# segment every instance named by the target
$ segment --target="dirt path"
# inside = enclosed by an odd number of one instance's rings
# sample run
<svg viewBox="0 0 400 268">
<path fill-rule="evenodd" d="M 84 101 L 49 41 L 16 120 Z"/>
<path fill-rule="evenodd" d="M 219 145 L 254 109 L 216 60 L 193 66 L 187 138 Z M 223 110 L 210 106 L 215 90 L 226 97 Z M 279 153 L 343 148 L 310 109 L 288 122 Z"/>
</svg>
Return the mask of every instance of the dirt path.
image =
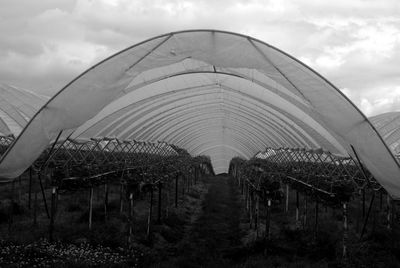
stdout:
<svg viewBox="0 0 400 268">
<path fill-rule="evenodd" d="M 239 227 L 241 210 L 236 187 L 231 179 L 225 176 L 218 176 L 208 179 L 209 188 L 202 205 L 202 213 L 187 236 L 178 247 L 179 256 L 159 265 L 159 267 L 229 267 L 235 260 L 232 258 L 239 257 L 235 254 L 236 248 L 240 248 L 241 244 L 240 239 L 242 235 Z"/>
</svg>

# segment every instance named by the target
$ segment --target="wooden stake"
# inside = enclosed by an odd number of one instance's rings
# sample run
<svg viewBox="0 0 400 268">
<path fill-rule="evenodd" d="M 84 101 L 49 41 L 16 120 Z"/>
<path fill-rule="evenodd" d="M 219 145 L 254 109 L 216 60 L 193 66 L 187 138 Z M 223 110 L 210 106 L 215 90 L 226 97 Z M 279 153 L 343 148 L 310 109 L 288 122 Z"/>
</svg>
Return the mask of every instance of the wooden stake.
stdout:
<svg viewBox="0 0 400 268">
<path fill-rule="evenodd" d="M 342 259 L 345 261 L 347 258 L 347 249 L 348 231 L 347 214 L 347 204 L 345 203 L 343 203 L 343 244 Z"/>
<path fill-rule="evenodd" d="M 129 224 L 128 241 L 128 246 L 129 248 L 132 242 L 133 224 L 133 213 L 134 209 L 133 198 L 133 193 L 130 193 L 129 198 Z"/>
<path fill-rule="evenodd" d="M 307 204 L 308 206 L 307 198 L 307 194 L 305 194 L 304 197 L 304 204 L 303 219 L 303 229 L 306 229 L 307 221 Z"/>
<path fill-rule="evenodd" d="M 162 185 L 160 181 L 158 184 L 159 195 L 158 193 L 158 216 L 157 223 L 159 224 L 161 223 L 161 219 L 162 203 Z"/>
<path fill-rule="evenodd" d="M 296 223 L 298 226 L 299 220 L 299 193 L 296 189 Z"/>
<path fill-rule="evenodd" d="M 175 208 L 179 207 L 178 206 L 178 174 L 175 179 Z"/>
<path fill-rule="evenodd" d="M 55 212 L 56 192 L 56 187 L 53 187 L 52 189 L 51 206 L 51 210 L 49 230 L 49 241 L 52 242 L 53 242 L 53 238 L 54 224 L 54 219 L 56 211 Z"/>
<path fill-rule="evenodd" d="M 104 220 L 107 221 L 107 217 L 108 201 L 108 187 L 107 182 L 104 186 L 104 214 L 105 216 Z"/>
<path fill-rule="evenodd" d="M 289 184 L 286 184 L 286 197 L 285 208 L 285 212 L 288 212 L 289 202 Z"/>
<path fill-rule="evenodd" d="M 270 240 L 270 226 L 271 210 L 271 199 L 268 199 L 267 203 L 266 214 L 266 223 L 265 238 L 268 240 Z"/>
<path fill-rule="evenodd" d="M 38 204 L 37 199 L 37 191 L 35 191 L 34 196 L 34 211 L 33 213 L 34 219 L 33 223 L 36 227 L 37 223 L 37 210 L 38 206 L 37 202 Z"/>
<path fill-rule="evenodd" d="M 391 199 L 388 193 L 387 198 L 387 216 L 386 214 L 387 222 L 387 229 L 390 230 L 391 228 Z"/>
<path fill-rule="evenodd" d="M 92 221 L 93 205 L 93 187 L 90 188 L 89 206 L 89 230 L 93 229 L 92 228 Z"/>
<path fill-rule="evenodd" d="M 122 214 L 123 213 L 124 197 L 123 198 L 124 192 L 124 187 L 122 182 L 121 181 L 120 188 L 120 214 Z"/>
<path fill-rule="evenodd" d="M 258 225 L 259 217 L 259 196 L 257 192 L 255 192 L 255 228 L 257 235 L 258 238 L 258 227 L 259 223 Z"/>
<path fill-rule="evenodd" d="M 42 194 L 42 196 L 46 212 L 48 218 L 50 219 L 50 215 L 48 209 L 46 198 L 45 192 L 43 186 L 41 178 L 41 172 L 39 172 L 38 175 L 38 179 L 39 181 Z"/>
<path fill-rule="evenodd" d="M 316 199 L 315 204 L 315 217 L 314 234 L 314 241 L 317 241 L 318 233 L 318 224 L 319 204 L 318 199 Z"/>
<path fill-rule="evenodd" d="M 150 203 L 148 216 L 147 233 L 147 238 L 150 242 L 151 228 L 152 211 L 153 203 L 153 186 L 151 187 L 150 196 Z"/>
<path fill-rule="evenodd" d="M 29 186 L 28 201 L 28 208 L 31 209 L 31 200 L 32 184 L 32 167 L 30 167 L 29 170 Z"/>
<path fill-rule="evenodd" d="M 366 201 L 366 197 L 365 188 L 363 188 L 362 191 L 362 216 L 363 218 L 365 217 L 366 203 L 365 205 Z"/>
</svg>

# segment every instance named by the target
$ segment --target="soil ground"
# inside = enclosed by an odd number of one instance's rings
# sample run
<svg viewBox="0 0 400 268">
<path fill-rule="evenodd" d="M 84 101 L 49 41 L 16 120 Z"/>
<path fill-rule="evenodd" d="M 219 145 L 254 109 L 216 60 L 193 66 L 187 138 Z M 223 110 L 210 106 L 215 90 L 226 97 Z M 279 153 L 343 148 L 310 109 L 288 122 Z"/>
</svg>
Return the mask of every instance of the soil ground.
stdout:
<svg viewBox="0 0 400 268">
<path fill-rule="evenodd" d="M 178 245 L 177 255 L 153 266 L 156 267 L 230 267 L 240 256 L 234 254 L 242 245 L 241 239 L 243 234 L 240 228 L 241 210 L 237 189 L 232 180 L 226 176 L 217 176 L 209 178 L 206 182 L 209 186 L 208 191 L 204 198 L 202 205 L 202 210 L 200 216 L 190 229 L 186 236 Z"/>
<path fill-rule="evenodd" d="M 33 225 L 33 208 L 28 208 L 27 184 L 23 182 L 17 191 L 11 191 L 11 184 L 3 187 L 0 196 L 0 267 L 86 267 L 269 267 L 400 267 L 400 246 L 398 242 L 400 236 L 398 227 L 387 230 L 385 220 L 386 216 L 385 207 L 379 199 L 374 203 L 363 240 L 359 238 L 363 222 L 361 198 L 356 196 L 349 204 L 348 212 L 349 218 L 348 257 L 345 264 L 342 259 L 343 237 L 343 216 L 340 208 L 327 208 L 320 204 L 317 236 L 315 236 L 314 203 L 309 196 L 300 195 L 300 217 L 297 223 L 295 219 L 295 190 L 291 189 L 289 196 L 289 211 L 285 211 L 284 204 L 274 203 L 271 210 L 271 237 L 269 241 L 264 240 L 266 210 L 264 204 L 260 204 L 260 221 L 258 231 L 250 224 L 249 213 L 244 209 L 245 200 L 233 178 L 226 175 L 206 176 L 196 184 L 189 187 L 179 183 L 179 197 L 177 209 L 174 202 L 175 186 L 173 182 L 163 188 L 161 222 L 157 222 L 158 210 L 158 199 L 155 193 L 150 237 L 146 236 L 149 211 L 149 193 L 135 200 L 133 227 L 133 251 L 127 252 L 128 209 L 127 202 L 123 207 L 123 213 L 120 212 L 120 188 L 119 184 L 109 185 L 109 213 L 106 220 L 104 213 L 104 186 L 95 187 L 92 230 L 88 230 L 88 190 L 60 194 L 56 212 L 54 236 L 55 244 L 42 239 L 48 238 L 49 222 L 45 212 L 38 185 L 33 188 L 38 194 L 37 224 Z M 50 188 L 45 185 L 47 200 L 50 200 Z M 14 208 L 10 211 L 10 197 L 15 200 Z M 11 197 L 11 192 L 18 192 L 17 196 Z M 308 210 L 303 206 L 308 199 Z M 371 200 L 368 194 L 366 205 Z M 116 256 L 111 260 L 110 255 Z M 42 265 L 45 259 L 46 265 Z"/>
</svg>

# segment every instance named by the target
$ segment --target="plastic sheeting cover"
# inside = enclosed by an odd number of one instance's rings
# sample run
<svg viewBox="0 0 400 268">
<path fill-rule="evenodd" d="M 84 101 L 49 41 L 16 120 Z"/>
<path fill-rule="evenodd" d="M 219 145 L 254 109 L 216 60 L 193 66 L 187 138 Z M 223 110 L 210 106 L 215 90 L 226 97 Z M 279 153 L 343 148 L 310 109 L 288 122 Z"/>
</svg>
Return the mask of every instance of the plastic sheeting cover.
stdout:
<svg viewBox="0 0 400 268">
<path fill-rule="evenodd" d="M 400 154 L 400 112 L 390 112 L 374 116 L 369 119 L 376 128 L 383 138 L 388 146 L 396 156 Z"/>
<path fill-rule="evenodd" d="M 15 88 L 15 87 L 0 83 L 0 134 L 5 136 L 10 135 L 18 136 L 19 134 L 29 121 L 34 115 L 46 102 L 49 98 L 34 93 L 26 90 Z"/>
<path fill-rule="evenodd" d="M 55 138 L 59 132 L 63 131 L 62 139 L 71 134 L 71 138 L 110 137 L 156 141 L 164 141 L 186 149 L 193 155 L 202 154 L 210 156 L 216 173 L 226 172 L 231 158 L 237 156 L 248 158 L 267 147 L 322 148 L 333 153 L 354 156 L 354 149 L 363 163 L 392 196 L 400 198 L 400 168 L 394 157 L 374 128 L 360 111 L 339 91 L 329 82 L 311 69 L 287 54 L 263 42 L 250 37 L 227 32 L 208 30 L 193 30 L 166 34 L 153 38 L 123 50 L 86 71 L 57 93 L 31 121 L 1 160 L 0 175 L 4 180 L 17 176 L 23 172 Z"/>
</svg>

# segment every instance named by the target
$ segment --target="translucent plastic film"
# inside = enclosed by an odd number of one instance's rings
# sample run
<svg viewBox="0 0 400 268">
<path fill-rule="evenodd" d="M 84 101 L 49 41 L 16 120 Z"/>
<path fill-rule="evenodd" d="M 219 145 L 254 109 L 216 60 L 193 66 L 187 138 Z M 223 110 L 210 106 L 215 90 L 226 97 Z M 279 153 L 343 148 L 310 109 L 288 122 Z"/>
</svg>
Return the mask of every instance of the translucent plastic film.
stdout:
<svg viewBox="0 0 400 268">
<path fill-rule="evenodd" d="M 321 148 L 337 154 L 354 156 L 355 151 L 363 163 L 390 194 L 400 198 L 400 168 L 393 155 L 375 129 L 366 118 L 346 97 L 324 78 L 297 60 L 272 46 L 250 37 L 219 31 L 201 30 L 171 33 L 153 38 L 122 51 L 98 64 L 82 74 L 56 94 L 30 122 L 0 163 L 0 176 L 5 179 L 17 176 L 22 173 L 55 138 L 60 131 L 73 131 L 72 138 L 112 137 L 152 141 L 163 141 L 185 148 L 192 154 L 209 154 L 216 173 L 228 171 L 229 159 L 236 156 L 250 157 L 268 147 Z"/>
</svg>

